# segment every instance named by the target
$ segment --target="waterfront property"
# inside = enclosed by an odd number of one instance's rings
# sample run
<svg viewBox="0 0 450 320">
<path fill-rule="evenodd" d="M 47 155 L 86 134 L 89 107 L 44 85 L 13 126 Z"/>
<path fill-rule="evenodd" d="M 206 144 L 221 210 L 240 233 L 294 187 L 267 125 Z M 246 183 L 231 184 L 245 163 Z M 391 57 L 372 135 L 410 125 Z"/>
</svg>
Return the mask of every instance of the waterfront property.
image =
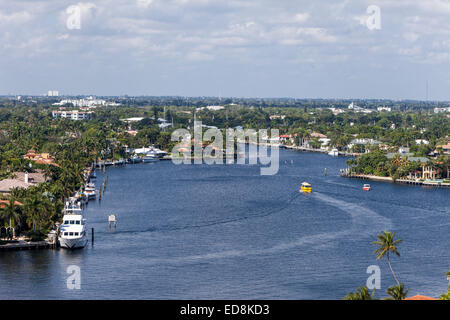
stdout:
<svg viewBox="0 0 450 320">
<path fill-rule="evenodd" d="M 10 193 L 12 189 L 17 188 L 22 188 L 26 189 L 32 186 L 35 186 L 47 180 L 43 171 L 39 169 L 35 169 L 34 172 L 15 172 L 10 175 L 10 178 L 0 180 L 0 193 Z"/>
<path fill-rule="evenodd" d="M 35 150 L 31 149 L 32 150 L 28 150 L 27 154 L 23 156 L 23 158 L 34 162 L 38 164 L 58 165 L 54 162 L 56 160 L 55 159 L 51 154 L 47 153 L 36 153 Z"/>
</svg>

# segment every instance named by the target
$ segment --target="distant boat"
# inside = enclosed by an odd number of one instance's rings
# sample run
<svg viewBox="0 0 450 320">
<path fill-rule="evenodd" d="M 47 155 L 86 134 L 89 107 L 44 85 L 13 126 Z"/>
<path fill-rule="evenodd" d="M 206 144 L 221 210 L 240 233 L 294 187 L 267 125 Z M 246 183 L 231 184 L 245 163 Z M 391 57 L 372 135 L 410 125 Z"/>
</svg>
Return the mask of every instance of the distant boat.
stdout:
<svg viewBox="0 0 450 320">
<path fill-rule="evenodd" d="M 328 151 L 328 155 L 334 156 L 338 156 L 339 154 L 338 150 L 335 148 L 333 148 L 329 153 Z"/>
<path fill-rule="evenodd" d="M 370 191 L 371 187 L 370 188 L 370 184 L 364 184 L 362 189 L 365 191 Z"/>
<path fill-rule="evenodd" d="M 313 192 L 312 191 L 312 187 L 309 183 L 305 182 L 304 181 L 301 185 L 300 190 L 300 192 L 309 193 Z"/>
</svg>

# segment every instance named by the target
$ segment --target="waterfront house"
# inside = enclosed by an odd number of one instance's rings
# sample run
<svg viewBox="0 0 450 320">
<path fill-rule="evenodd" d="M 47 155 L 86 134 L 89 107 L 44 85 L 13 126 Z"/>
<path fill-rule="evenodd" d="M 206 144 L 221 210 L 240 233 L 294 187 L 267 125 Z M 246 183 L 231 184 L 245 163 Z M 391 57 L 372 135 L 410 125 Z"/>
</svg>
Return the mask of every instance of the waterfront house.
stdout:
<svg viewBox="0 0 450 320">
<path fill-rule="evenodd" d="M 290 135 L 280 135 L 279 138 L 280 136 L 280 141 L 282 142 L 291 141 L 289 140 L 293 137 Z"/>
<path fill-rule="evenodd" d="M 320 148 L 322 149 L 326 149 L 327 146 L 330 141 L 330 140 L 326 135 L 316 132 L 312 132 L 310 135 L 311 138 L 316 139 L 321 143 Z M 306 147 L 311 147 L 311 145 L 312 139 L 306 141 Z"/>
<path fill-rule="evenodd" d="M 345 147 L 349 150 L 354 150 L 355 145 L 356 146 L 360 146 L 358 147 L 359 151 L 357 152 L 363 152 L 368 153 L 370 150 L 365 146 L 373 146 L 378 145 L 378 146 L 382 144 L 382 142 L 374 139 L 368 138 L 358 138 L 351 140 L 351 142 Z"/>
<path fill-rule="evenodd" d="M 28 160 L 33 161 L 37 163 L 42 164 L 56 165 L 54 162 L 54 157 L 48 153 L 36 153 L 34 150 L 30 149 L 32 150 L 28 150 L 27 154 L 23 156 L 23 158 Z"/>
<path fill-rule="evenodd" d="M 422 164 L 422 179 L 429 179 L 434 180 L 438 178 L 440 173 L 440 169 L 432 168 L 434 167 L 424 164 Z"/>
<path fill-rule="evenodd" d="M 0 180 L 0 193 L 10 193 L 12 189 L 17 188 L 22 188 L 26 189 L 32 186 L 35 186 L 46 181 L 47 180 L 42 170 L 36 169 L 35 172 L 27 173 L 29 172 L 14 172 L 10 177 L 6 179 Z"/>
<path fill-rule="evenodd" d="M 447 144 L 437 145 L 436 148 L 437 150 L 441 149 L 443 154 L 446 155 L 450 155 L 450 142 L 447 142 Z"/>
</svg>

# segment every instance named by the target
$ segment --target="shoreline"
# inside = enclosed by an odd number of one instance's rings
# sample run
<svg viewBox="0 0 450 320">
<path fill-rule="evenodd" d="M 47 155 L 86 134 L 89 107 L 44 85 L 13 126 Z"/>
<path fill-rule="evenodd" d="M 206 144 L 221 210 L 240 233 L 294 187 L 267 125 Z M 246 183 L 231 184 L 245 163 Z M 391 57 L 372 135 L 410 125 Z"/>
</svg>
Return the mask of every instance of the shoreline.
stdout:
<svg viewBox="0 0 450 320">
<path fill-rule="evenodd" d="M 352 173 L 348 174 L 347 169 L 341 169 L 340 176 L 346 178 L 351 178 L 365 180 L 377 181 L 384 182 L 388 182 L 398 184 L 404 184 L 415 185 L 435 187 L 444 188 L 450 188 L 450 183 L 445 183 L 441 181 L 429 180 L 422 181 L 418 180 L 400 179 L 395 180 L 391 177 L 382 177 L 373 175 L 361 174 Z"/>
<path fill-rule="evenodd" d="M 28 250 L 47 249 L 54 248 L 53 244 L 47 241 L 37 241 L 33 242 L 29 241 L 20 240 L 18 241 L 13 243 L 9 243 L 0 245 L 0 252 L 7 251 L 13 251 Z"/>
</svg>

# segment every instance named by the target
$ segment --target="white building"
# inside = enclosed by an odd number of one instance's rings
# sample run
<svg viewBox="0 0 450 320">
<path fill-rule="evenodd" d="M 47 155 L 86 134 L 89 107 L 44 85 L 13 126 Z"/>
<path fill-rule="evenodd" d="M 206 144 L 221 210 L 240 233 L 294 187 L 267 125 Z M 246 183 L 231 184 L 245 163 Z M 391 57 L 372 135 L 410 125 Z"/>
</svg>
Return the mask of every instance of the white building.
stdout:
<svg viewBox="0 0 450 320">
<path fill-rule="evenodd" d="M 121 105 L 119 103 L 111 102 L 107 102 L 106 100 L 100 99 L 95 99 L 94 97 L 90 96 L 91 97 L 80 99 L 66 99 L 54 104 L 52 105 L 57 105 L 62 106 L 67 104 L 71 104 L 76 107 L 88 107 L 107 106 L 117 106 Z"/>
<path fill-rule="evenodd" d="M 217 111 L 221 110 L 225 108 L 224 106 L 216 105 L 211 105 L 209 106 L 196 108 L 197 111 L 200 111 L 206 109 L 212 111 Z"/>
<path fill-rule="evenodd" d="M 377 110 L 378 111 L 380 112 L 383 111 L 391 112 L 391 107 L 387 107 L 383 106 L 384 107 L 378 107 Z"/>
<path fill-rule="evenodd" d="M 354 102 L 353 102 L 348 105 L 348 109 L 358 113 L 372 113 L 373 111 L 374 110 L 366 109 L 365 109 L 356 105 Z"/>
<path fill-rule="evenodd" d="M 441 113 L 450 112 L 450 107 L 445 107 L 441 108 L 434 108 L 434 113 Z"/>
<path fill-rule="evenodd" d="M 53 119 L 64 118 L 74 120 L 87 120 L 91 118 L 92 112 L 82 112 L 78 110 L 64 111 L 53 111 L 52 113 Z"/>
<path fill-rule="evenodd" d="M 49 90 L 47 96 L 52 97 L 58 97 L 59 95 L 59 91 L 53 90 Z"/>
<path fill-rule="evenodd" d="M 329 110 L 331 110 L 333 114 L 333 115 L 337 115 L 341 113 L 342 113 L 346 112 L 342 109 L 338 108 L 330 107 Z"/>
</svg>

